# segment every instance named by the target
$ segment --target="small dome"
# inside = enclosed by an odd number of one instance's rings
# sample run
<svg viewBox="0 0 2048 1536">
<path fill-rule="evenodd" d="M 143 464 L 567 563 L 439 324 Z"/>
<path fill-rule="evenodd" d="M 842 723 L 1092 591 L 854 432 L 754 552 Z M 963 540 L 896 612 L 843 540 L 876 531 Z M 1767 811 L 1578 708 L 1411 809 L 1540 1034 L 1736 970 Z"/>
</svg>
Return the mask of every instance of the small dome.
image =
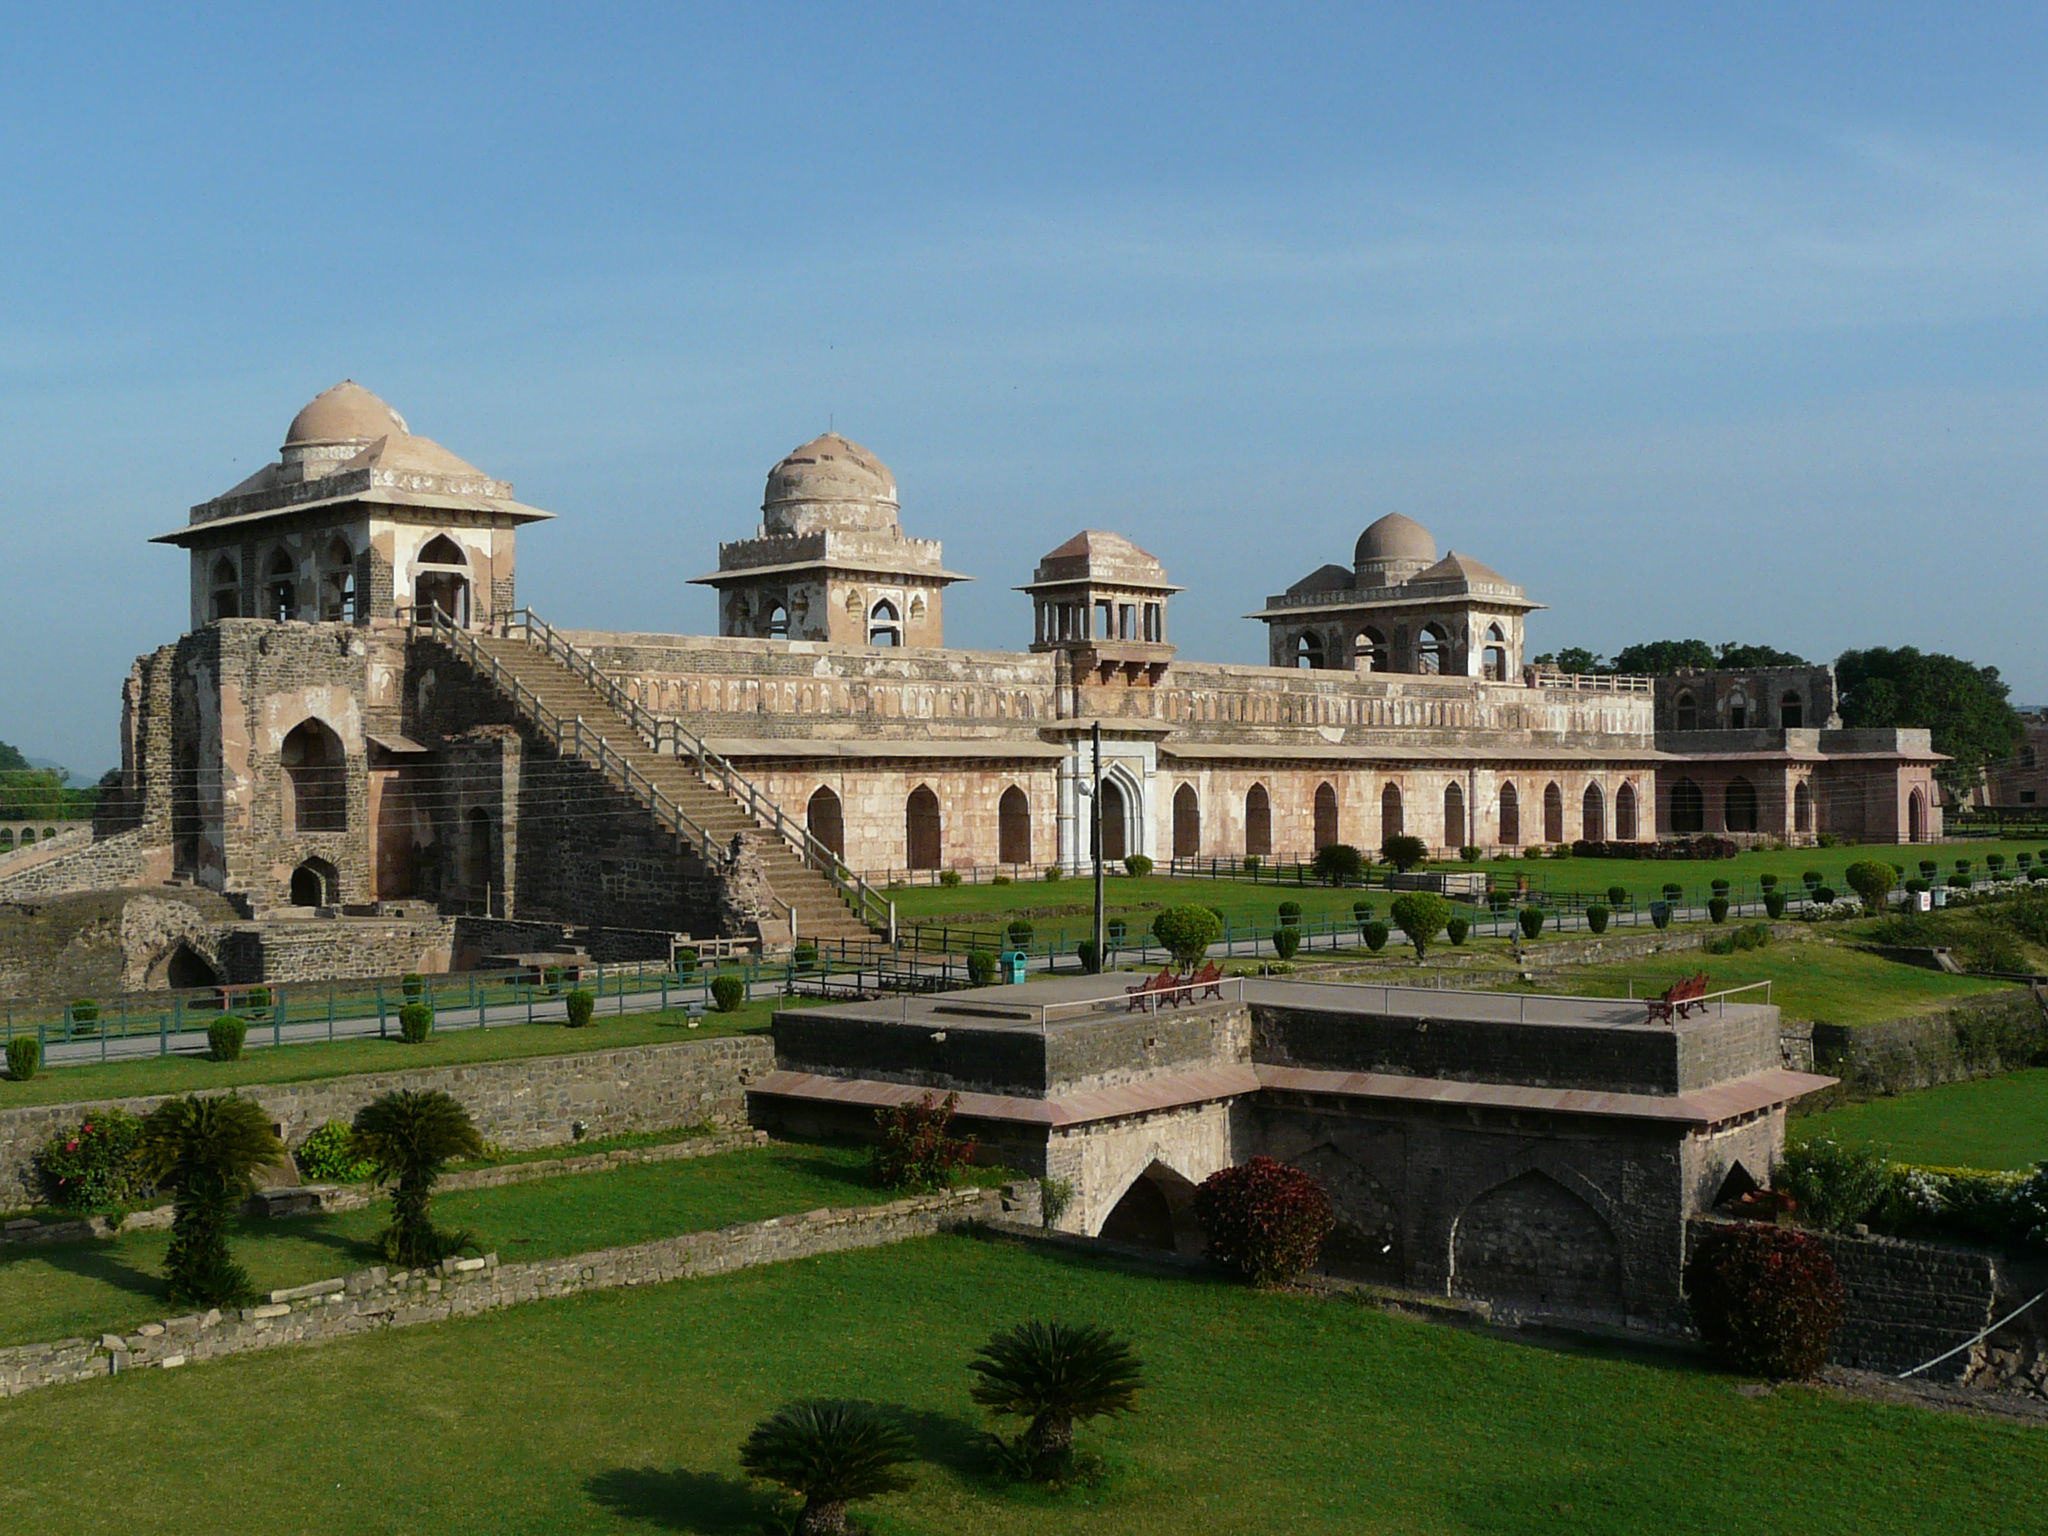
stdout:
<svg viewBox="0 0 2048 1536">
<path fill-rule="evenodd" d="M 1399 513 L 1390 513 L 1371 524 L 1360 536 L 1355 547 L 1354 560 L 1359 565 L 1374 561 L 1416 561 L 1433 564 L 1437 557 L 1433 536 L 1422 525 Z"/>
<path fill-rule="evenodd" d="M 794 449 L 769 471 L 763 505 L 764 512 L 783 504 L 795 502 L 879 502 L 897 506 L 897 491 L 893 475 L 870 451 L 835 433 L 826 433 Z"/>
<path fill-rule="evenodd" d="M 347 378 L 316 396 L 294 417 L 287 434 L 284 447 L 370 441 L 395 434 L 410 435 L 404 419 L 381 398 Z"/>
</svg>

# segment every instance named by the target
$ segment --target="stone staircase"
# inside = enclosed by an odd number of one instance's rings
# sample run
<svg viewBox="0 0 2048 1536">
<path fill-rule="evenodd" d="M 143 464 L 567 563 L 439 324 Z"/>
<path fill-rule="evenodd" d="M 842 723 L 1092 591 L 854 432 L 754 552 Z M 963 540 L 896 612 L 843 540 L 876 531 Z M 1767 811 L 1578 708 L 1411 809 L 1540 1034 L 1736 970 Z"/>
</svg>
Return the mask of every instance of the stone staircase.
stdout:
<svg viewBox="0 0 2048 1536">
<path fill-rule="evenodd" d="M 887 936 L 894 910 L 854 876 L 835 881 L 819 866 L 832 864 L 828 854 L 809 840 L 808 833 L 673 721 L 653 719 L 538 618 L 522 610 L 502 636 L 454 629 L 439 615 L 421 615 L 416 628 L 453 650 L 518 708 L 529 724 L 554 741 L 563 754 L 591 764 L 715 866 L 739 832 L 749 833 L 773 897 L 793 914 L 795 938 L 825 944 L 843 941 L 867 944 Z"/>
</svg>

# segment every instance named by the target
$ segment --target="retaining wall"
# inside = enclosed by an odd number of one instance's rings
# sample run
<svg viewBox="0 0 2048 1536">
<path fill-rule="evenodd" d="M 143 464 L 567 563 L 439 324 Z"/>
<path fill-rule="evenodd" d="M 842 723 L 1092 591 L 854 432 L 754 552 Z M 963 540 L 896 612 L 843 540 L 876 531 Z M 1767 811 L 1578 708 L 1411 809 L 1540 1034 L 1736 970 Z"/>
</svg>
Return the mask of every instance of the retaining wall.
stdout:
<svg viewBox="0 0 2048 1536">
<path fill-rule="evenodd" d="M 1012 1189 L 956 1191 L 867 1208 L 826 1210 L 550 1260 L 501 1265 L 496 1255 L 448 1261 L 432 1270 L 394 1271 L 382 1267 L 270 1293 L 264 1305 L 174 1318 L 94 1341 L 70 1339 L 0 1350 L 0 1396 L 137 1369 L 170 1369 L 206 1359 L 293 1344 L 317 1343 L 595 1290 L 660 1283 L 839 1251 L 885 1245 L 1003 1216 L 1030 1221 L 1036 1217 L 1036 1186 Z"/>
<path fill-rule="evenodd" d="M 746 1123 L 745 1084 L 773 1068 L 772 1044 L 766 1036 L 739 1036 L 620 1048 L 556 1057 L 529 1058 L 338 1077 L 298 1083 L 247 1085 L 236 1091 L 262 1104 L 288 1145 L 294 1146 L 328 1120 L 350 1120 L 367 1101 L 394 1089 L 446 1090 L 470 1111 L 485 1139 L 515 1151 L 572 1142 L 579 1121 L 592 1139 L 707 1122 L 736 1126 Z M 112 1104 L 139 1115 L 147 1114 L 168 1095 L 0 1110 L 0 1210 L 27 1207 L 38 1199 L 31 1159 L 58 1131 L 74 1127 L 90 1110 Z"/>
<path fill-rule="evenodd" d="M 1811 1030 L 1816 1069 L 1841 1080 L 1838 1087 L 1804 1101 L 1805 1109 L 1820 1109 L 1834 1103 L 1875 1098 L 2048 1063 L 2048 1006 L 2038 988 L 2017 987 L 1968 999 L 1943 1010 L 1871 1024 L 1849 1026 L 1815 1023 Z"/>
</svg>

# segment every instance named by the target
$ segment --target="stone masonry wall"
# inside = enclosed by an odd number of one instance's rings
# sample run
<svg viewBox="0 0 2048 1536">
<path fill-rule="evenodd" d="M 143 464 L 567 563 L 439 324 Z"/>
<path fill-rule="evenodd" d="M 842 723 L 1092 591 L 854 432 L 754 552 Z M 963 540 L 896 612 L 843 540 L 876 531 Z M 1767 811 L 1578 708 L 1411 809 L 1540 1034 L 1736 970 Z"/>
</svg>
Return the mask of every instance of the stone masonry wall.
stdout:
<svg viewBox="0 0 2048 1536">
<path fill-rule="evenodd" d="M 1851 1026 L 1816 1023 L 1811 1028 L 1816 1069 L 1840 1078 L 1840 1086 L 1805 1102 L 1813 1110 L 1835 1103 L 1879 1097 L 2048 1063 L 2048 1002 L 2037 988 L 2014 988 L 1966 1000 L 1944 1010 L 1876 1023 Z"/>
<path fill-rule="evenodd" d="M 1011 1214 L 1030 1220 L 1035 1193 L 1010 1198 L 995 1190 L 966 1190 L 857 1209 L 820 1211 L 551 1260 L 502 1265 L 495 1256 L 450 1260 L 431 1270 L 392 1271 L 382 1267 L 271 1293 L 266 1303 L 226 1313 L 217 1310 L 145 1325 L 130 1333 L 0 1349 L 0 1396 L 140 1369 L 171 1369 L 202 1360 L 293 1344 L 323 1342 L 594 1290 L 656 1284 L 833 1252 L 881 1246 Z"/>
<path fill-rule="evenodd" d="M 745 1083 L 772 1068 L 772 1046 L 764 1037 L 745 1036 L 642 1046 L 556 1057 L 530 1058 L 247 1087 L 237 1090 L 261 1104 L 290 1146 L 329 1120 L 348 1120 L 367 1101 L 394 1088 L 444 1089 L 470 1110 L 485 1138 L 511 1150 L 556 1145 L 572 1141 L 577 1121 L 597 1138 L 705 1122 L 738 1126 L 746 1121 Z M 25 1207 L 36 1201 L 32 1157 L 58 1131 L 77 1124 L 92 1105 L 73 1103 L 0 1110 L 0 1209 Z M 163 1101 L 163 1096 L 108 1101 L 141 1116 Z"/>
</svg>

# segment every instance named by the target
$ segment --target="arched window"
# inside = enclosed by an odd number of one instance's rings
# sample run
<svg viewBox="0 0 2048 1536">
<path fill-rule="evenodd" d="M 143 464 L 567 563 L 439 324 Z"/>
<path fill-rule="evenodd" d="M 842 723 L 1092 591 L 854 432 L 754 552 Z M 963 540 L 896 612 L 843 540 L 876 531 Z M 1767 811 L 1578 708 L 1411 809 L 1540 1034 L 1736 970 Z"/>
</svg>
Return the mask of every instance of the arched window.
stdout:
<svg viewBox="0 0 2048 1536">
<path fill-rule="evenodd" d="M 1631 784 L 1624 782 L 1617 791 L 1615 803 L 1616 840 L 1631 842 L 1639 839 L 1636 792 Z"/>
<path fill-rule="evenodd" d="M 1688 835 L 1703 832 L 1705 823 L 1705 799 L 1701 787 L 1689 778 L 1681 778 L 1672 785 L 1670 805 L 1670 826 L 1674 833 Z"/>
<path fill-rule="evenodd" d="M 1269 856 L 1272 851 L 1272 834 L 1270 797 L 1263 784 L 1254 784 L 1246 794 L 1244 811 L 1245 833 L 1245 852 L 1250 855 Z"/>
<path fill-rule="evenodd" d="M 1606 841 L 1605 826 L 1604 795 L 1599 785 L 1589 783 L 1582 798 L 1582 838 L 1588 841 L 1601 842 Z"/>
<path fill-rule="evenodd" d="M 902 645 L 902 635 L 900 613 L 895 604 L 886 598 L 876 602 L 870 611 L 868 621 L 868 642 L 871 646 L 884 647 L 896 647 Z"/>
<path fill-rule="evenodd" d="M 1183 783 L 1176 790 L 1173 802 L 1173 857 L 1178 858 L 1190 858 L 1198 856 L 1201 850 L 1199 795 L 1191 784 Z"/>
<path fill-rule="evenodd" d="M 223 554 L 214 564 L 211 574 L 211 617 L 216 620 L 240 617 L 240 591 L 239 574 L 233 561 Z"/>
<path fill-rule="evenodd" d="M 1340 841 L 1338 799 L 1332 783 L 1324 782 L 1317 787 L 1314 796 L 1314 850 L 1318 851 Z"/>
<path fill-rule="evenodd" d="M 1501 844 L 1508 846 L 1517 846 L 1520 842 L 1519 809 L 1518 792 L 1512 782 L 1502 784 L 1500 791 L 1498 814 L 1498 837 Z"/>
<path fill-rule="evenodd" d="M 845 856 L 844 843 L 843 810 L 839 796 L 830 787 L 820 786 L 809 798 L 806 808 L 806 827 L 813 838 L 836 858 L 843 860 Z"/>
<path fill-rule="evenodd" d="M 1809 783 L 1803 779 L 1796 784 L 1794 794 L 1794 831 L 1800 833 L 1811 833 L 1813 829 L 1813 798 Z"/>
<path fill-rule="evenodd" d="M 1798 692 L 1788 690 L 1781 697 L 1779 709 L 1781 727 L 1787 729 L 1796 729 L 1802 727 L 1804 710 L 1802 697 Z"/>
<path fill-rule="evenodd" d="M 1102 827 L 1102 856 L 1106 864 L 1121 862 L 1129 853 L 1128 816 L 1127 801 L 1122 787 L 1113 780 L 1105 778 L 1102 783 L 1101 823 Z"/>
<path fill-rule="evenodd" d="M 1730 694 L 1728 715 L 1730 728 L 1738 730 L 1746 729 L 1748 725 L 1748 701 L 1745 692 L 1739 687 Z"/>
<path fill-rule="evenodd" d="M 789 633 L 789 618 L 787 609 L 779 602 L 771 601 L 766 613 L 762 632 L 769 638 L 786 639 Z"/>
<path fill-rule="evenodd" d="M 938 869 L 942 859 L 942 828 L 940 804 L 936 795 L 928 786 L 919 785 L 906 800 L 906 814 L 907 866 L 912 869 Z"/>
<path fill-rule="evenodd" d="M 1445 788 L 1443 804 L 1444 824 L 1444 845 L 1449 848 L 1461 848 L 1466 844 L 1465 825 L 1465 805 L 1462 787 L 1453 781 Z"/>
<path fill-rule="evenodd" d="M 1452 670 L 1452 652 L 1449 638 L 1442 626 L 1432 623 L 1423 628 L 1418 638 L 1417 647 L 1418 671 L 1426 675 L 1446 675 Z"/>
<path fill-rule="evenodd" d="M 1724 825 L 1727 831 L 1750 833 L 1758 830 L 1758 797 L 1755 788 L 1746 778 L 1736 777 L 1729 782 L 1724 793 Z"/>
<path fill-rule="evenodd" d="M 1675 702 L 1676 729 L 1680 731 L 1691 731 L 1698 728 L 1698 713 L 1695 697 L 1688 689 L 1677 694 Z"/>
<path fill-rule="evenodd" d="M 470 623 L 471 587 L 467 558 L 460 545 L 443 533 L 432 538 L 422 547 L 415 561 L 413 578 L 414 602 L 419 608 L 437 610 L 457 626 L 465 627 Z"/>
<path fill-rule="evenodd" d="M 1381 800 L 1381 822 L 1382 846 L 1388 838 L 1404 834 L 1403 802 L 1401 791 L 1397 784 L 1389 783 L 1383 789 Z"/>
<path fill-rule="evenodd" d="M 264 617 L 278 621 L 288 621 L 296 617 L 297 609 L 296 580 L 296 564 L 288 551 L 280 547 L 270 556 L 265 569 L 265 596 Z"/>
<path fill-rule="evenodd" d="M 335 832 L 347 830 L 347 774 L 345 754 L 339 737 L 321 721 L 309 718 L 293 729 L 283 740 L 280 760 L 286 782 L 286 801 L 292 821 L 288 830 L 296 832 Z"/>
<path fill-rule="evenodd" d="M 1325 654 L 1321 637 L 1311 632 L 1302 634 L 1297 638 L 1294 655 L 1294 666 L 1301 669 L 1319 669 L 1323 667 Z"/>
<path fill-rule="evenodd" d="M 1375 672 L 1386 672 L 1389 668 L 1389 653 L 1385 635 L 1377 628 L 1367 627 L 1359 632 L 1354 641 L 1354 666 L 1358 671 Z"/>
<path fill-rule="evenodd" d="M 289 879 L 289 897 L 292 905 L 306 907 L 334 906 L 338 904 L 338 873 L 333 865 L 324 859 L 310 858 L 294 869 Z"/>
<path fill-rule="evenodd" d="M 355 622 L 357 618 L 355 557 L 345 540 L 338 536 L 329 541 L 322 553 L 320 571 L 320 619 L 325 622 Z"/>
<path fill-rule="evenodd" d="M 1505 681 L 1507 674 L 1506 638 L 1500 624 L 1491 624 L 1487 630 L 1483 655 L 1483 676 L 1490 681 Z"/>
<path fill-rule="evenodd" d="M 1544 841 L 1551 844 L 1559 844 L 1565 840 L 1564 823 L 1564 801 L 1560 786 L 1554 781 L 1546 786 L 1544 793 Z"/>
<path fill-rule="evenodd" d="M 1020 787 L 1012 785 L 1001 794 L 998 807 L 999 861 L 1006 864 L 1022 865 L 1031 863 L 1031 815 L 1028 797 Z"/>
</svg>

